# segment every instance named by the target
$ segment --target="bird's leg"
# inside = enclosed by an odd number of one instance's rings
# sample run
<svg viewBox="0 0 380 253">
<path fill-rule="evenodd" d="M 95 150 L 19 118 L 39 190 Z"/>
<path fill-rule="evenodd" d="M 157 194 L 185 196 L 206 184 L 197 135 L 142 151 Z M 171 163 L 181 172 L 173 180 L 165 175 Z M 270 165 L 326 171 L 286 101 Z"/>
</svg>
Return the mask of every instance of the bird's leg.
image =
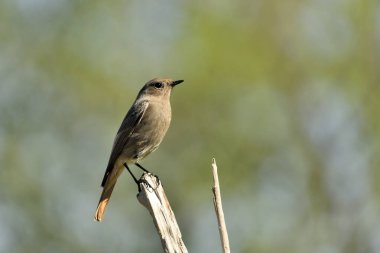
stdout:
<svg viewBox="0 0 380 253">
<path fill-rule="evenodd" d="M 149 185 L 149 187 L 153 189 L 153 187 L 144 179 L 140 179 L 138 180 L 134 175 L 129 168 L 126 163 L 123 164 L 130 174 L 135 182 L 138 186 L 138 191 L 141 192 L 140 182 L 141 183 L 147 183 L 145 184 Z M 158 179 L 158 178 L 156 175 L 155 177 Z M 148 170 L 147 173 L 149 173 Z M 145 169 L 144 170 L 145 172 Z"/>
<path fill-rule="evenodd" d="M 138 180 L 137 179 L 134 175 L 129 168 L 126 163 L 123 164 L 124 166 L 130 174 L 135 182 L 138 186 L 138 191 L 140 192 L 141 190 L 140 185 L 140 181 Z"/>
<path fill-rule="evenodd" d="M 135 165 L 145 172 L 148 173 L 152 174 L 156 179 L 157 183 L 159 183 L 159 181 L 160 181 L 158 176 L 154 174 L 153 174 L 147 170 L 142 166 L 140 164 L 136 162 Z"/>
<path fill-rule="evenodd" d="M 145 172 L 147 173 L 151 173 L 150 172 L 138 163 L 136 161 L 135 165 Z"/>
</svg>

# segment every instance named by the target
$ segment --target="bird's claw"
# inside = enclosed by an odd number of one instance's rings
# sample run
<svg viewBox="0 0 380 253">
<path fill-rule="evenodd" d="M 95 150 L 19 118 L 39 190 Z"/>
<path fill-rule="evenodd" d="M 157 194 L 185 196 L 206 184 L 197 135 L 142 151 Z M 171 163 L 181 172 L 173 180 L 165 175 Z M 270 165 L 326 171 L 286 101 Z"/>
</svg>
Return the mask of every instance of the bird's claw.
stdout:
<svg viewBox="0 0 380 253">
<path fill-rule="evenodd" d="M 139 179 L 138 182 L 138 191 L 141 192 L 141 188 L 140 184 L 144 183 L 145 184 L 148 186 L 150 187 L 148 188 L 154 189 L 154 187 L 152 187 L 152 186 L 147 180 L 143 179 Z"/>
</svg>

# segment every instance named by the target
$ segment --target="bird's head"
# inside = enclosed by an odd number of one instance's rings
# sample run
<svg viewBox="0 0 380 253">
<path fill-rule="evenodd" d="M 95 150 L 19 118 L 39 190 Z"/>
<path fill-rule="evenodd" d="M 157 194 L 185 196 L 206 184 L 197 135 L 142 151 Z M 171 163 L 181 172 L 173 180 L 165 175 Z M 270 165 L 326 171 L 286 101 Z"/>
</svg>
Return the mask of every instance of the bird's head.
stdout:
<svg viewBox="0 0 380 253">
<path fill-rule="evenodd" d="M 138 97 L 141 98 L 141 96 L 160 97 L 165 97 L 169 98 L 173 87 L 183 82 L 185 80 L 177 80 L 173 81 L 172 79 L 159 78 L 155 78 L 147 82 L 140 91 Z"/>
</svg>

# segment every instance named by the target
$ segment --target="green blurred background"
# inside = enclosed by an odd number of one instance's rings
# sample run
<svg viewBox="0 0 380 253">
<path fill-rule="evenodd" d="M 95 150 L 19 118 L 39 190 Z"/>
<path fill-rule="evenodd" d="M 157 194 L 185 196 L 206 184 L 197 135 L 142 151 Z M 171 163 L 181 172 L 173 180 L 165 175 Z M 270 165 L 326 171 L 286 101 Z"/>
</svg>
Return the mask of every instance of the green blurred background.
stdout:
<svg viewBox="0 0 380 253">
<path fill-rule="evenodd" d="M 119 180 L 104 221 L 98 224 L 92 219 L 101 191 L 100 185 L 115 134 L 123 117 L 143 84 L 154 77 L 167 77 L 186 80 L 172 94 L 172 124 L 160 149 L 141 163 L 161 177 L 190 252 L 220 252 L 219 237 L 212 202 L 211 157 L 217 158 L 226 220 L 233 252 L 250 253 L 294 252 L 298 253 L 380 252 L 379 168 L 380 162 L 380 2 L 375 0 L 340 0 L 278 1 L 270 0 L 234 1 L 220 0 L 186 1 L 164 0 L 160 1 L 40 0 L 2 0 L 0 6 L 0 252 L 162 252 L 161 246 L 150 216 L 136 200 L 136 186 L 125 172 Z"/>
</svg>

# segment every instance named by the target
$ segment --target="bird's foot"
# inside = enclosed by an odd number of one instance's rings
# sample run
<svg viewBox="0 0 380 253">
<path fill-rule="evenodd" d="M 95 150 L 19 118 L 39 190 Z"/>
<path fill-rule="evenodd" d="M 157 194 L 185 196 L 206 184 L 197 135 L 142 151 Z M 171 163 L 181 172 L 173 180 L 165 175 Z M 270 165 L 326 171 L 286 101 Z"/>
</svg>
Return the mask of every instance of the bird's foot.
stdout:
<svg viewBox="0 0 380 253">
<path fill-rule="evenodd" d="M 149 188 L 154 189 L 155 189 L 147 180 L 140 178 L 138 181 L 138 191 L 141 192 L 141 184 L 146 184 Z"/>
<path fill-rule="evenodd" d="M 156 184 L 159 185 L 160 184 L 160 180 L 158 176 L 154 174 L 152 174 L 155 178 L 156 180 Z"/>
<path fill-rule="evenodd" d="M 155 191 L 156 188 L 160 183 L 159 177 L 157 175 L 151 174 L 153 173 L 148 173 L 146 174 L 150 174 L 149 175 L 154 177 L 156 181 L 155 187 L 150 184 L 152 183 L 150 183 L 144 178 L 140 178 L 137 183 L 138 185 L 138 189 L 140 193 L 141 190 L 140 184 L 143 183 L 144 183 L 152 189 L 154 189 Z"/>
</svg>

